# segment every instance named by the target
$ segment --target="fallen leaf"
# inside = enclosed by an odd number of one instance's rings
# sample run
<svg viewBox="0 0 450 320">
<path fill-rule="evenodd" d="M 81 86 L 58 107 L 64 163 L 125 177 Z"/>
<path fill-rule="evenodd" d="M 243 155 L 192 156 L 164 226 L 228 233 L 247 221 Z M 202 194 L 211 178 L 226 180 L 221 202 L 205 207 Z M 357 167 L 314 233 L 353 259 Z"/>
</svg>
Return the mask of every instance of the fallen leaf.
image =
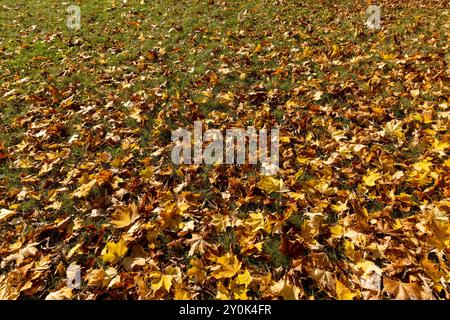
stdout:
<svg viewBox="0 0 450 320">
<path fill-rule="evenodd" d="M 104 262 L 116 263 L 118 261 L 124 256 L 126 255 L 128 251 L 127 244 L 124 239 L 120 239 L 118 243 L 112 242 L 108 242 L 102 251 L 102 258 Z"/>
</svg>

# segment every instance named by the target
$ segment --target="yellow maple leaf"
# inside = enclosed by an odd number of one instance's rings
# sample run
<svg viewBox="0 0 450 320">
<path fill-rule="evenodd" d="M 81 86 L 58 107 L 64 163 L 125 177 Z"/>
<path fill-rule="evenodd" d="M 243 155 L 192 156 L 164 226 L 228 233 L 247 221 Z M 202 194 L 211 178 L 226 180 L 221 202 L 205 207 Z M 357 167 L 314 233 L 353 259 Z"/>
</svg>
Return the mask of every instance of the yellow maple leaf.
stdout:
<svg viewBox="0 0 450 320">
<path fill-rule="evenodd" d="M 151 180 L 151 179 L 153 176 L 154 172 L 154 168 L 152 167 L 146 167 L 145 169 L 141 170 L 140 174 L 143 179 L 147 180 Z"/>
<path fill-rule="evenodd" d="M 239 300 L 248 300 L 247 291 L 247 286 L 240 285 L 235 281 L 231 281 L 230 286 L 230 290 L 233 294 L 234 299 Z"/>
<path fill-rule="evenodd" d="M 173 282 L 181 278 L 181 271 L 179 267 L 172 267 L 170 266 L 165 269 L 164 273 L 156 272 L 152 274 L 158 276 L 158 280 L 151 285 L 153 291 L 155 292 L 159 290 L 160 288 L 164 288 L 167 292 L 169 292 L 171 287 L 172 287 Z"/>
<path fill-rule="evenodd" d="M 433 143 L 433 149 L 434 151 L 439 153 L 443 153 L 444 150 L 450 146 L 450 144 L 446 142 L 442 142 L 437 139 L 435 139 Z"/>
<path fill-rule="evenodd" d="M 348 240 L 344 240 L 343 245 L 345 255 L 353 261 L 354 260 L 355 252 L 355 248 L 354 244 L 350 241 Z"/>
<path fill-rule="evenodd" d="M 276 179 L 270 176 L 266 176 L 261 178 L 261 180 L 257 183 L 257 187 L 263 190 L 268 194 L 275 192 L 280 192 L 283 188 L 283 184 L 282 180 Z"/>
<path fill-rule="evenodd" d="M 217 290 L 216 299 L 221 300 L 228 300 L 230 299 L 229 296 L 230 295 L 228 290 L 221 282 L 217 282 Z"/>
<path fill-rule="evenodd" d="M 108 262 L 115 263 L 120 260 L 123 256 L 125 256 L 128 251 L 127 244 L 124 239 L 120 239 L 118 243 L 112 242 L 108 242 L 102 251 L 102 258 L 104 262 Z"/>
<path fill-rule="evenodd" d="M 241 273 L 237 276 L 236 283 L 239 285 L 243 285 L 247 287 L 252 281 L 252 278 L 250 273 L 247 268 L 243 273 Z"/>
<path fill-rule="evenodd" d="M 335 44 L 333 44 L 332 47 L 332 52 L 331 57 L 335 57 L 341 53 L 341 50 L 339 46 Z"/>
<path fill-rule="evenodd" d="M 329 229 L 333 236 L 338 236 L 338 237 L 342 236 L 345 232 L 345 231 L 342 225 L 337 225 L 329 227 Z"/>
<path fill-rule="evenodd" d="M 88 183 L 81 185 L 73 194 L 74 197 L 78 197 L 79 198 L 87 196 L 91 190 L 97 182 L 95 178 Z"/>
<path fill-rule="evenodd" d="M 219 214 L 215 214 L 210 217 L 212 218 L 210 222 L 215 228 L 218 233 L 223 232 L 226 228 L 228 226 L 231 224 L 230 219 L 230 217 L 225 215 Z"/>
<path fill-rule="evenodd" d="M 194 258 L 190 260 L 190 266 L 192 266 L 188 270 L 186 274 L 187 276 L 200 282 L 202 282 L 207 279 L 207 275 L 202 261 L 199 259 Z"/>
<path fill-rule="evenodd" d="M 339 213 L 343 212 L 348 209 L 347 202 L 341 203 L 343 202 L 339 202 L 339 204 L 330 205 L 333 210 L 334 211 Z"/>
<path fill-rule="evenodd" d="M 430 166 L 434 165 L 427 159 L 425 159 L 421 161 L 413 164 L 413 168 L 417 171 L 424 172 L 430 172 Z"/>
<path fill-rule="evenodd" d="M 71 248 L 67 254 L 67 258 L 69 258 L 69 259 L 76 253 L 80 253 L 83 251 L 79 250 L 82 246 L 82 245 L 83 244 L 80 243 L 76 244 L 72 249 Z"/>
<path fill-rule="evenodd" d="M 289 192 L 288 194 L 290 198 L 291 198 L 295 200 L 304 200 L 305 198 L 305 194 L 303 193 Z"/>
<path fill-rule="evenodd" d="M 284 279 L 286 280 L 281 279 L 272 286 L 270 287 L 271 291 L 275 293 L 277 295 L 283 297 L 284 300 L 299 300 L 299 294 L 301 293 L 300 289 L 296 286 L 291 284 L 288 280 Z"/>
<path fill-rule="evenodd" d="M 177 204 L 177 206 L 179 210 L 179 214 L 182 215 L 190 208 L 190 205 L 185 201 L 179 201 Z"/>
<path fill-rule="evenodd" d="M 259 53 L 263 51 L 263 49 L 262 45 L 258 43 L 254 50 L 254 53 Z"/>
<path fill-rule="evenodd" d="M 446 160 L 443 164 L 445 166 L 449 168 L 450 168 L 450 158 Z"/>
<path fill-rule="evenodd" d="M 392 227 L 394 231 L 395 230 L 399 230 L 403 228 L 403 226 L 400 219 L 396 219 Z"/>
<path fill-rule="evenodd" d="M 230 91 L 226 92 L 228 93 L 222 93 L 218 95 L 218 98 L 223 102 L 230 102 L 234 100 L 235 99 L 235 95 Z"/>
<path fill-rule="evenodd" d="M 364 184 L 367 186 L 375 186 L 375 182 L 380 178 L 383 176 L 377 171 L 375 170 L 368 170 L 366 174 L 363 177 Z"/>
<path fill-rule="evenodd" d="M 159 290 L 159 289 L 163 287 L 166 291 L 167 292 L 169 292 L 172 285 L 172 282 L 173 276 L 169 275 L 161 275 L 161 276 L 158 281 L 152 284 L 151 286 L 153 291 L 155 292 Z"/>
<path fill-rule="evenodd" d="M 382 52 L 381 54 L 380 52 L 381 57 L 385 60 L 391 60 L 395 59 L 395 54 L 386 54 Z"/>
<path fill-rule="evenodd" d="M 181 285 L 176 285 L 175 288 L 174 299 L 177 300 L 191 300 L 192 298 L 189 292 Z"/>
<path fill-rule="evenodd" d="M 336 279 L 336 291 L 337 299 L 340 300 L 354 300 L 352 299 L 358 295 L 352 291 L 343 284 L 343 283 Z"/>
<path fill-rule="evenodd" d="M 213 256 L 212 260 L 218 263 L 218 265 L 216 269 L 212 272 L 213 277 L 217 279 L 230 278 L 237 274 L 240 271 L 242 263 L 238 260 L 236 256 L 231 253 L 226 253 L 226 255 L 219 257 Z"/>
<path fill-rule="evenodd" d="M 249 217 L 245 222 L 245 226 L 250 227 L 252 232 L 252 233 L 256 233 L 259 230 L 264 229 L 264 217 L 261 211 L 257 213 L 251 213 L 250 212 Z"/>
<path fill-rule="evenodd" d="M 309 47 L 307 46 L 305 47 L 304 47 L 302 55 L 304 56 L 302 57 L 309 57 L 313 54 L 313 50 Z"/>
</svg>

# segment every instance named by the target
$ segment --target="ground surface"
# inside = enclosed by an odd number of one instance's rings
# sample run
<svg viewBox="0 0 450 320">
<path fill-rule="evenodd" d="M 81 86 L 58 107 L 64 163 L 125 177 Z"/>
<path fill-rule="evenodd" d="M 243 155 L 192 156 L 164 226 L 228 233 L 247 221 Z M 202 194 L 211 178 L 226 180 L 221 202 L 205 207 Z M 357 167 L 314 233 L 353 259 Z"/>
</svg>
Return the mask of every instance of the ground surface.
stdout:
<svg viewBox="0 0 450 320">
<path fill-rule="evenodd" d="M 382 30 L 370 31 L 365 26 L 367 3 L 350 1 L 212 1 L 179 0 L 155 1 L 77 1 L 81 8 L 81 31 L 66 29 L 68 3 L 53 1 L 1 0 L 0 13 L 0 299 L 70 298 L 75 299 L 277 299 L 327 299 L 450 298 L 450 221 L 449 9 L 446 1 L 382 1 Z M 258 166 L 173 165 L 170 159 L 172 130 L 182 127 L 192 130 L 194 120 L 201 120 L 211 128 L 225 129 L 233 127 L 280 128 L 280 172 L 274 177 L 261 176 Z M 68 266 L 81 265 L 81 289 L 69 289 L 66 283 Z"/>
</svg>

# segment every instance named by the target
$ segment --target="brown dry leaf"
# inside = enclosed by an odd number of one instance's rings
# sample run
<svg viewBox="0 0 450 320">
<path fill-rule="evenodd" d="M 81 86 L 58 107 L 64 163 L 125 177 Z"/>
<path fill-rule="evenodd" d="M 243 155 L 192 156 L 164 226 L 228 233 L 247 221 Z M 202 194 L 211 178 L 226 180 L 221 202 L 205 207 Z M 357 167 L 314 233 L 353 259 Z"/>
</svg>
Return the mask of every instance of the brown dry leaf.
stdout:
<svg viewBox="0 0 450 320">
<path fill-rule="evenodd" d="M 392 280 L 388 278 L 383 278 L 383 286 L 385 291 L 394 296 L 395 299 L 400 300 L 417 300 L 421 299 L 421 290 L 420 286 L 416 283 L 405 283 L 401 281 L 397 280 Z"/>
<path fill-rule="evenodd" d="M 0 222 L 5 221 L 16 214 L 16 212 L 11 210 L 4 209 L 0 209 Z"/>
<path fill-rule="evenodd" d="M 198 252 L 201 254 L 205 253 L 205 249 L 210 245 L 198 234 L 192 234 L 192 238 L 185 241 L 188 245 L 192 246 L 191 247 L 188 253 L 188 256 L 192 256 L 196 253 L 194 252 Z"/>
<path fill-rule="evenodd" d="M 50 293 L 45 297 L 45 300 L 62 300 L 71 299 L 73 295 L 72 294 L 72 289 L 67 287 L 65 287 L 61 289 Z"/>
<path fill-rule="evenodd" d="M 85 278 L 88 284 L 88 286 L 97 287 L 104 285 L 105 278 L 106 274 L 104 270 L 102 269 L 93 269 L 86 273 Z"/>
<path fill-rule="evenodd" d="M 139 220 L 140 215 L 137 208 L 135 204 L 132 204 L 128 206 L 122 206 L 118 207 L 112 215 L 111 218 L 111 223 L 117 228 L 124 228 L 129 226 L 134 223 L 138 218 Z"/>
</svg>

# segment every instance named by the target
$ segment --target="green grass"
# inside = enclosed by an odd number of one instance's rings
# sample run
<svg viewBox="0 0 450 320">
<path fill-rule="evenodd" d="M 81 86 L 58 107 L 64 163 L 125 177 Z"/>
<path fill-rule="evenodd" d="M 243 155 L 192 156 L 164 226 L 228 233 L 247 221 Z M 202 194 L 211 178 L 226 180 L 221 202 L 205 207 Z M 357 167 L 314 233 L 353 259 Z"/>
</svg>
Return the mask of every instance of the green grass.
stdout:
<svg viewBox="0 0 450 320">
<path fill-rule="evenodd" d="M 281 267 L 286 268 L 290 265 L 291 261 L 289 257 L 283 254 L 280 250 L 281 241 L 278 236 L 274 236 L 265 240 L 263 248 L 263 251 L 270 257 L 270 261 L 272 265 L 276 268 Z"/>
</svg>

